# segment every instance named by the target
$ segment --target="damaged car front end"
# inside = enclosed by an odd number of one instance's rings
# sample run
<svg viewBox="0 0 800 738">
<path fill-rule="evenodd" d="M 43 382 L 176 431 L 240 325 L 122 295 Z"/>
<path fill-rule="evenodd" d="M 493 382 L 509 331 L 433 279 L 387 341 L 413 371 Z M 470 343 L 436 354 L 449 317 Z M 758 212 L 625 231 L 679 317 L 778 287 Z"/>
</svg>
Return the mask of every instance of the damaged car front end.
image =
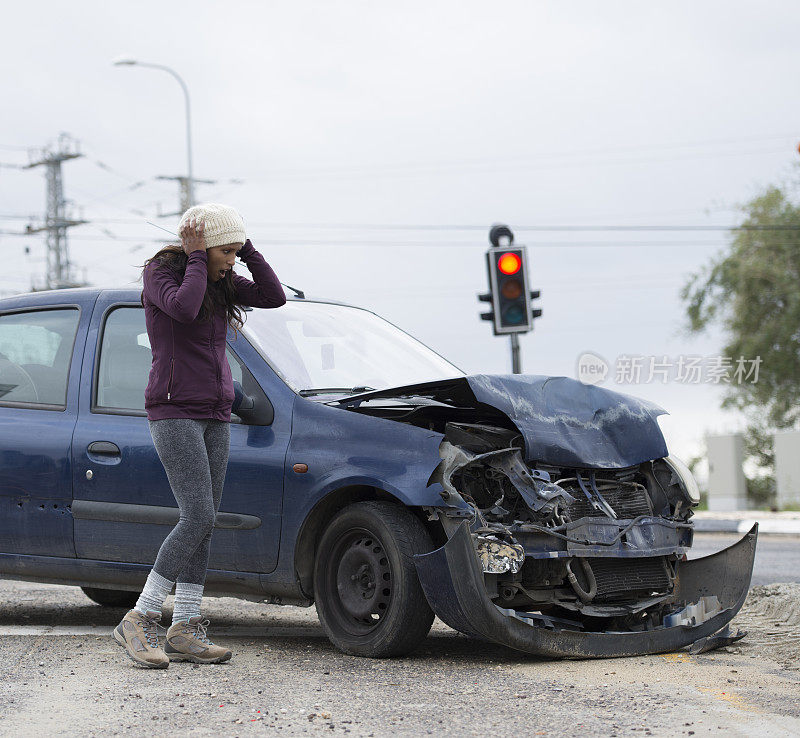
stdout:
<svg viewBox="0 0 800 738">
<path fill-rule="evenodd" d="M 429 520 L 440 524 L 447 542 L 436 550 L 415 556 L 418 577 L 431 607 L 440 619 L 458 631 L 530 653 L 553 657 L 610 657 L 670 651 L 694 644 L 709 649 L 738 639 L 725 628 L 743 603 L 749 587 L 757 535 L 756 527 L 735 545 L 708 558 L 687 560 L 693 534 L 692 512 L 700 497 L 690 470 L 669 455 L 656 418 L 664 411 L 650 403 L 562 377 L 478 375 L 356 395 L 340 401 L 347 409 L 406 422 L 440 432 L 439 461 L 427 484 L 438 492 L 443 504 L 424 507 Z"/>
</svg>

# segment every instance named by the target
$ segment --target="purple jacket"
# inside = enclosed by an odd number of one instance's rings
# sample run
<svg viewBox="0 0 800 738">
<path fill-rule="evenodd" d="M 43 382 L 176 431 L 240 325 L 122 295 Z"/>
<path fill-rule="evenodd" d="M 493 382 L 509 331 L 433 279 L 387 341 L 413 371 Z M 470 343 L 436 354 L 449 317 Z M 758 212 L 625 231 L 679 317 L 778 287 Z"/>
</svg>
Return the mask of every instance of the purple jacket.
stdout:
<svg viewBox="0 0 800 738">
<path fill-rule="evenodd" d="M 225 356 L 227 323 L 224 309 L 220 308 L 210 322 L 197 320 L 206 290 L 218 290 L 219 284 L 208 280 L 206 251 L 194 251 L 189 256 L 183 281 L 156 262 L 149 263 L 143 274 L 143 298 L 147 331 L 152 348 L 152 364 L 145 393 L 145 406 L 149 420 L 173 418 L 214 419 L 229 422 L 234 393 L 230 368 Z M 285 294 L 274 272 L 248 239 L 237 255 L 248 267 L 255 281 L 233 274 L 238 304 L 261 308 L 281 307 L 286 301 Z"/>
</svg>

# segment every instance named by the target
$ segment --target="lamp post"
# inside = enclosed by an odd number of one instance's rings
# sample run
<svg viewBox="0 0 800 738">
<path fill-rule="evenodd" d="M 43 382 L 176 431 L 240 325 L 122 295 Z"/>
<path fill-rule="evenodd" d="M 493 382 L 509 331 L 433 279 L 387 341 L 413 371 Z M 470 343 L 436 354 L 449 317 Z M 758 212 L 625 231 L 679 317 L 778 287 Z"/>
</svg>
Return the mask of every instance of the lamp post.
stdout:
<svg viewBox="0 0 800 738">
<path fill-rule="evenodd" d="M 165 71 L 174 77 L 180 85 L 183 91 L 185 99 L 186 121 L 187 161 L 188 175 L 186 181 L 186 193 L 187 209 L 194 204 L 194 199 L 192 157 L 191 134 L 190 103 L 188 89 L 182 78 L 172 69 L 163 65 L 147 63 L 126 57 L 121 57 L 114 60 L 113 65 L 118 66 L 138 66 L 151 68 Z"/>
</svg>

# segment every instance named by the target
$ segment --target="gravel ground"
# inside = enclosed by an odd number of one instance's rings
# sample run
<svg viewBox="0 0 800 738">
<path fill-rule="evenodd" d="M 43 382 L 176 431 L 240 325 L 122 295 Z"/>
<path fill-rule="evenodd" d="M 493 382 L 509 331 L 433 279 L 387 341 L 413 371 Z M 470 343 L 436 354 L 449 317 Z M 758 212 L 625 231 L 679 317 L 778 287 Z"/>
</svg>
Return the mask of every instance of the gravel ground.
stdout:
<svg viewBox="0 0 800 738">
<path fill-rule="evenodd" d="M 125 611 L 95 606 L 76 588 L 0 580 L 0 652 L 4 666 L 0 675 L 0 734 L 17 736 L 106 735 L 153 735 L 244 736 L 259 733 L 385 735 L 519 733 L 529 735 L 699 735 L 721 732 L 732 735 L 800 735 L 800 621 L 800 583 L 755 587 L 737 623 L 751 631 L 749 637 L 729 649 L 696 656 L 684 653 L 599 661 L 551 661 L 527 657 L 503 648 L 465 638 L 438 622 L 421 648 L 408 658 L 375 661 L 342 655 L 327 642 L 313 609 L 283 608 L 225 598 L 206 598 L 203 609 L 212 622 L 210 635 L 234 650 L 234 659 L 224 665 L 171 664 L 168 670 L 144 670 L 132 664 L 108 634 Z"/>
</svg>

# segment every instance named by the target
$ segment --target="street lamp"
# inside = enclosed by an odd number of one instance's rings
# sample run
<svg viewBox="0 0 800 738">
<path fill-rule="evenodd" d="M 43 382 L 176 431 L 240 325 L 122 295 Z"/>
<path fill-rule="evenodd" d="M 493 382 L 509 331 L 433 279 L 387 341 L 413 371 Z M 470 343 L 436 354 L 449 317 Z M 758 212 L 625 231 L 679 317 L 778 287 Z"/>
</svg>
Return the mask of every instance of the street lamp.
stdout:
<svg viewBox="0 0 800 738">
<path fill-rule="evenodd" d="M 113 66 L 139 66 L 162 70 L 173 76 L 181 86 L 185 98 L 186 120 L 187 158 L 188 175 L 186 187 L 188 207 L 194 206 L 192 155 L 191 138 L 190 105 L 188 89 L 182 78 L 172 69 L 166 66 L 142 62 L 128 57 L 119 57 L 113 61 Z"/>
</svg>

